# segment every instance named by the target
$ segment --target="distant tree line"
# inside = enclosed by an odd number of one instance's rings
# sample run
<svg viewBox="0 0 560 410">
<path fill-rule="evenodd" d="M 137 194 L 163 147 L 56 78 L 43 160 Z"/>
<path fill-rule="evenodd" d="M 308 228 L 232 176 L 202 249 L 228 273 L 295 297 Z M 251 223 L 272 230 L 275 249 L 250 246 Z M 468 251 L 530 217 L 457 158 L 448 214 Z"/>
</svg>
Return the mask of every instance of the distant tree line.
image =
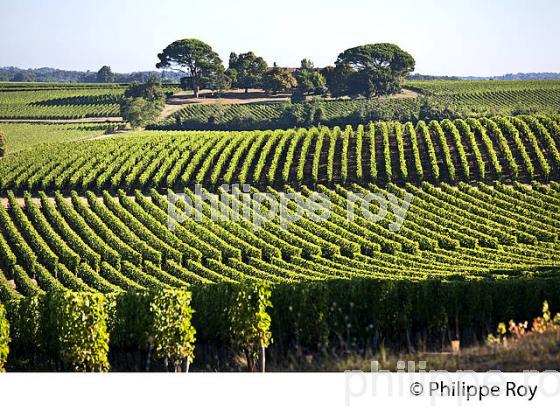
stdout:
<svg viewBox="0 0 560 410">
<path fill-rule="evenodd" d="M 23 69 L 16 67 L 0 67 L 0 82 L 68 82 L 89 83 L 106 82 L 99 79 L 99 71 L 82 71 L 62 70 L 48 67 L 33 69 Z M 266 64 L 262 58 L 256 57 L 251 51 L 237 56 L 234 52 L 230 57 L 230 63 L 228 68 L 225 72 L 230 82 L 226 81 L 223 85 L 238 88 L 247 88 L 242 85 L 243 82 L 252 84 L 248 88 L 259 87 L 260 76 L 259 69 L 260 60 Z M 415 73 L 407 75 L 406 80 L 533 80 L 560 80 L 560 73 L 554 72 L 534 72 L 532 73 L 524 73 L 508 74 L 497 76 L 440 76 Z M 113 73 L 112 82 L 119 83 L 145 82 L 152 77 L 157 77 L 163 83 L 179 83 L 184 74 L 176 71 L 165 70 L 163 71 L 147 71 L 127 73 Z M 236 56 L 245 64 L 252 60 L 251 54 L 255 57 L 256 65 L 241 65 L 242 68 L 249 67 L 255 73 L 245 78 L 243 73 L 239 81 L 236 76 L 239 63 L 231 65 L 231 56 Z M 297 91 L 310 88 L 308 80 L 301 77 L 297 78 L 294 73 L 288 70 L 300 85 L 306 83 Z M 333 67 L 329 67 L 321 69 L 314 68 L 314 72 L 318 72 L 325 77 Z M 304 58 L 302 62 L 302 67 L 308 67 L 304 62 L 311 62 Z M 282 73 L 283 77 L 290 77 L 286 74 Z M 320 95 L 316 91 L 314 95 Z"/>
<path fill-rule="evenodd" d="M 443 76 L 427 75 L 416 73 L 412 74 L 410 74 L 407 78 L 407 80 L 422 81 L 429 81 L 440 80 L 444 81 L 455 80 L 460 80 L 463 78 L 456 76 Z"/>
<path fill-rule="evenodd" d="M 274 64 L 270 68 L 263 59 L 251 51 L 239 54 L 231 52 L 227 70 L 218 55 L 209 45 L 198 39 L 182 39 L 169 44 L 158 56 L 157 68 L 171 70 L 182 74 L 181 83 L 184 89 L 191 89 L 197 98 L 201 89 L 221 91 L 231 88 L 241 88 L 247 92 L 252 88 L 262 89 L 268 94 L 291 93 L 292 102 L 301 102 L 309 95 L 322 95 L 329 94 L 335 97 L 345 96 L 358 97 L 356 96 L 373 97 L 393 94 L 399 91 L 405 78 L 414 70 L 415 60 L 410 54 L 393 44 L 385 43 L 364 45 L 348 49 L 340 53 L 334 65 L 319 69 L 308 59 L 303 59 L 299 68 L 292 70 Z"/>
<path fill-rule="evenodd" d="M 67 82 L 90 83 L 95 83 L 99 82 L 99 71 L 95 72 L 89 71 L 79 71 L 63 70 L 51 68 L 23 69 L 15 67 L 0 67 L 0 82 Z M 108 77 L 113 81 L 100 81 L 103 82 L 126 83 L 139 82 L 145 82 L 151 77 L 156 77 L 165 83 L 179 83 L 181 75 L 172 71 L 166 71 L 162 73 L 161 71 L 142 71 L 144 72 L 122 73 L 112 73 L 113 77 Z M 109 68 L 108 66 L 103 66 Z"/>
</svg>

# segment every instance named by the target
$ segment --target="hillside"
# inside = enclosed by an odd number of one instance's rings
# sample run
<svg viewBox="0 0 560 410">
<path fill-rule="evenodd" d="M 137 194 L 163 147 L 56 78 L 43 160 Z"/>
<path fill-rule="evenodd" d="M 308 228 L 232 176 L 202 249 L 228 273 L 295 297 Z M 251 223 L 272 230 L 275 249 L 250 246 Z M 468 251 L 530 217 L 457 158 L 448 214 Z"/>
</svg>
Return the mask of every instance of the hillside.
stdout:
<svg viewBox="0 0 560 410">
<path fill-rule="evenodd" d="M 441 111 L 439 117 L 408 117 L 411 107 L 420 109 L 420 98 L 324 101 L 321 125 L 287 129 L 236 131 L 145 130 L 98 136 L 118 124 L 5 124 L 10 149 L 17 150 L 0 160 L 0 301 L 7 306 L 14 333 L 15 368 L 25 369 L 36 354 L 58 360 L 59 350 L 43 342 L 68 315 L 57 313 L 63 296 L 97 308 L 106 323 L 112 368 L 130 371 L 149 361 L 153 369 L 169 369 L 164 360 L 152 360 L 145 339 L 160 308 L 172 316 L 182 309 L 195 309 L 186 331 L 196 330 L 194 369 L 238 369 L 241 339 L 231 327 L 257 324 L 245 309 L 260 309 L 260 322 L 275 339 L 266 356 L 279 364 L 306 355 L 336 357 L 340 352 L 377 351 L 381 345 L 395 349 L 438 348 L 457 337 L 466 345 L 480 343 L 497 322 L 532 318 L 546 298 L 553 307 L 560 305 L 560 225 L 556 218 L 560 208 L 560 124 L 557 112 L 558 82 L 508 82 L 506 87 L 489 82 L 411 82 L 426 98 L 457 100 L 457 107 L 484 107 L 475 115 L 457 119 L 458 112 Z M 115 110 L 124 88 L 118 86 L 50 84 L 46 85 L 4 84 L 0 86 L 0 117 L 79 118 Z M 296 123 L 308 105 L 292 105 L 294 117 L 288 117 L 273 104 L 191 104 L 159 128 L 189 124 L 188 118 L 208 115 L 240 122 L 248 112 L 263 125 L 280 118 Z M 482 116 L 491 105 L 510 114 L 521 100 L 534 107 L 548 106 L 551 113 Z M 380 115 L 389 115 L 387 121 L 369 121 Z M 255 369 L 250 355 L 245 367 Z"/>
</svg>

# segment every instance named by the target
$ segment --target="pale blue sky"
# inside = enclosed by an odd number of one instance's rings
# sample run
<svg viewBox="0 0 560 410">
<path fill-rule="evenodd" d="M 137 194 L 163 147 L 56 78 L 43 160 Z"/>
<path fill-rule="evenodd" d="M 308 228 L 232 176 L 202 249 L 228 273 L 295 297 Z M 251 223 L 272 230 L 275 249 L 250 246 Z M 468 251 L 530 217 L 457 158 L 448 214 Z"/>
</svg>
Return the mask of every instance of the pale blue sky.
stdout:
<svg viewBox="0 0 560 410">
<path fill-rule="evenodd" d="M 311 58 L 318 66 L 332 64 L 340 51 L 364 43 L 394 42 L 412 54 L 416 60 L 416 72 L 429 74 L 468 75 L 497 75 L 511 72 L 560 71 L 560 56 L 558 44 L 560 37 L 560 1 L 550 0 L 423 0 L 419 1 L 397 0 L 277 0 L 273 1 L 257 0 L 159 0 L 155 1 L 141 0 L 0 0 L 0 66 L 38 67 L 49 66 L 66 69 L 97 70 L 101 65 L 108 64 L 116 71 L 123 72 L 154 69 L 157 54 L 169 43 L 180 38 L 198 38 L 209 43 L 226 62 L 230 51 L 243 52 L 251 50 L 264 57 L 271 66 L 274 61 L 283 66 L 297 66 L 303 57 Z"/>
</svg>

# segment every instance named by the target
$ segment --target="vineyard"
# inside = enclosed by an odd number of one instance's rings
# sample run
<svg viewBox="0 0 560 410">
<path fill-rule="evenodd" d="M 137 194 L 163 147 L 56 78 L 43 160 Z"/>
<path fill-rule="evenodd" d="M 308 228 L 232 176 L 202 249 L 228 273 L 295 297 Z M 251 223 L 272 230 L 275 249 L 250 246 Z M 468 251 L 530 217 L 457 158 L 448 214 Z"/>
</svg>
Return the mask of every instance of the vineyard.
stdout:
<svg viewBox="0 0 560 410">
<path fill-rule="evenodd" d="M 2 124 L 10 154 L 0 160 L 0 319 L 10 323 L 10 353 L 15 369 L 43 368 L 66 370 L 175 370 L 191 365 L 198 370 L 237 369 L 242 355 L 247 369 L 256 370 L 256 358 L 267 348 L 266 357 L 279 363 L 288 358 L 390 347 L 410 349 L 434 347 L 459 337 L 463 343 L 479 342 L 502 320 L 530 318 L 546 299 L 554 309 L 560 304 L 560 151 L 559 82 L 465 82 L 421 81 L 406 84 L 423 95 L 416 99 L 334 100 L 308 104 L 190 104 L 153 129 L 102 136 L 113 124 Z M 122 86 L 0 83 L 0 118 L 76 118 L 117 115 Z M 449 100 L 476 115 L 419 117 L 423 96 L 440 102 Z M 539 112 L 513 115 L 520 104 Z"/>
<path fill-rule="evenodd" d="M 320 123 L 329 126 L 366 123 L 372 121 L 394 120 L 404 122 L 432 119 L 457 118 L 538 113 L 558 114 L 560 103 L 560 81 L 408 81 L 406 87 L 419 93 L 418 98 L 389 99 L 319 100 L 288 105 L 279 103 L 259 103 L 227 105 L 213 104 L 194 104 L 186 106 L 165 122 L 151 127 L 158 129 L 200 129 L 233 130 L 287 128 L 297 126 L 308 126 Z"/>
<path fill-rule="evenodd" d="M 559 90 L 560 86 L 560 81 L 556 80 L 515 80 L 507 81 L 485 80 L 466 81 L 462 80 L 436 80 L 432 81 L 407 81 L 406 87 L 416 89 L 424 93 L 437 95 L 468 94 L 474 94 L 498 92 L 533 91 L 544 91 L 555 92 Z"/>
<path fill-rule="evenodd" d="M 193 187 L 197 183 L 213 190 L 222 184 L 247 183 L 258 188 L 274 187 L 281 188 L 286 184 L 313 187 L 317 184 L 383 184 L 394 182 L 398 184 L 427 182 L 512 181 L 547 181 L 558 176 L 560 164 L 560 128 L 558 117 L 538 116 L 521 116 L 449 120 L 412 123 L 380 122 L 354 128 L 316 128 L 291 130 L 235 132 L 206 132 L 148 131 L 99 140 L 39 146 L 10 156 L 0 163 L 0 188 L 5 192 L 10 189 L 20 193 L 25 190 L 34 191 L 76 190 L 80 192 L 124 189 L 130 193 L 135 189 Z"/>
<path fill-rule="evenodd" d="M 35 199 L 26 192 L 21 202 L 9 191 L 7 210 L 0 206 L 0 225 L 3 233 L 0 250 L 3 273 L 0 277 L 2 302 L 9 304 L 24 297 L 33 298 L 54 290 L 101 293 L 109 297 L 120 292 L 161 291 L 172 288 L 190 288 L 200 314 L 195 326 L 201 334 L 201 342 L 216 343 L 216 335 L 209 330 L 219 325 L 216 318 L 205 316 L 215 309 L 215 300 L 202 297 L 208 293 L 224 291 L 211 284 L 255 286 L 263 282 L 273 285 L 273 333 L 280 339 L 298 330 L 283 310 L 296 303 L 304 289 L 325 299 L 325 312 L 340 303 L 339 309 L 347 315 L 356 301 L 351 294 L 373 287 L 385 289 L 385 298 L 431 297 L 429 291 L 443 291 L 437 286 L 475 294 L 461 298 L 461 315 L 473 331 L 480 331 L 484 321 L 475 320 L 480 305 L 471 297 L 493 300 L 491 294 L 503 286 L 515 288 L 518 295 L 497 306 L 491 303 L 483 310 L 490 318 L 514 308 L 516 312 L 529 313 L 535 300 L 545 296 L 555 300 L 553 290 L 559 286 L 558 271 L 560 256 L 558 213 L 560 209 L 560 186 L 534 183 L 533 187 L 500 184 L 472 186 L 464 184 L 435 186 L 426 182 L 419 187 L 409 184 L 402 188 L 390 183 L 384 188 L 375 185 L 328 188 L 320 184 L 315 191 L 305 188 L 299 193 L 306 199 L 319 192 L 332 200 L 331 218 L 320 222 L 309 216 L 296 221 L 277 218 L 260 221 L 261 229 L 254 230 L 255 218 L 262 218 L 255 203 L 239 199 L 239 192 L 225 193 L 231 202 L 226 214 L 238 207 L 243 218 L 214 222 L 209 204 L 204 205 L 200 221 L 188 219 L 171 231 L 167 227 L 171 195 L 162 195 L 153 190 L 147 196 L 137 191 L 130 197 L 120 190 L 116 197 L 105 191 L 99 196 L 89 191 L 82 197 L 73 192 L 68 198 L 56 192 L 53 198 L 41 192 Z M 405 219 L 400 221 L 396 212 L 377 224 L 358 213 L 350 220 L 345 215 L 355 194 L 385 194 L 393 204 L 399 204 L 408 196 L 414 196 Z M 395 327 L 390 316 L 371 316 L 385 307 L 386 299 L 368 298 L 358 305 L 365 311 L 350 319 L 360 324 L 351 335 L 362 344 L 372 330 L 363 324 L 374 320 L 378 330 Z M 426 312 L 422 319 L 431 323 L 442 315 L 453 315 L 456 299 L 450 298 L 449 305 L 442 305 L 438 311 Z M 335 323 L 324 331 L 328 341 L 336 336 L 340 326 Z M 399 320 L 418 326 L 417 317 L 408 316 L 405 310 Z M 178 209 L 188 211 L 189 203 L 180 199 L 171 201 Z M 308 310 L 310 306 L 302 307 L 304 315 L 325 314 Z M 320 340 L 300 342 L 310 349 Z M 279 199 L 279 192 L 269 187 L 268 192 Z M 296 201 L 287 203 L 287 208 L 294 212 Z M 402 223 L 402 227 L 396 232 L 391 225 Z M 326 288 L 315 286 L 325 282 Z M 339 296 L 332 300 L 333 291 Z"/>
<path fill-rule="evenodd" d="M 228 104 L 188 104 L 168 119 L 160 123 L 150 125 L 153 129 L 216 130 L 244 130 L 284 128 L 321 124 L 329 126 L 342 126 L 380 120 L 415 121 L 421 119 L 446 117 L 453 118 L 474 117 L 528 113 L 557 114 L 560 101 L 560 81 L 408 81 L 406 87 L 419 93 L 418 98 L 350 99 L 326 100 L 318 99 L 312 102 L 289 104 L 270 102 L 266 103 Z M 24 83 L 0 83 L 0 119 L 75 119 L 91 117 L 115 117 L 119 115 L 119 102 L 126 86 L 117 84 Z M 177 85 L 165 84 L 164 89 L 168 91 L 178 91 Z M 429 97 L 430 106 L 426 109 L 424 97 Z"/>
<path fill-rule="evenodd" d="M 192 104 L 185 107 L 161 124 L 152 125 L 154 129 L 195 129 L 237 130 L 287 128 L 297 126 L 308 126 L 319 122 L 325 125 L 338 125 L 364 121 L 365 117 L 373 120 L 408 119 L 417 110 L 418 101 L 412 98 L 397 99 L 370 100 L 365 99 L 357 100 L 325 100 L 318 103 L 305 104 L 301 103 L 290 104 L 276 103 L 220 104 Z M 317 108 L 322 113 L 316 114 Z"/>
<path fill-rule="evenodd" d="M 477 113 L 484 115 L 489 112 L 498 112 L 510 111 L 510 113 L 523 112 L 557 112 L 560 105 L 560 81 L 553 80 L 541 81 L 489 81 L 425 81 L 409 82 L 408 86 L 413 89 L 424 94 L 432 96 L 457 110 L 462 111 L 468 114 Z"/>
<path fill-rule="evenodd" d="M 90 117 L 114 117 L 119 115 L 119 99 L 125 89 L 113 88 L 89 88 L 78 89 L 41 89 L 12 91 L 8 88 L 0 90 L 0 118 L 7 119 L 29 118 L 36 119 L 74 119 Z"/>
<path fill-rule="evenodd" d="M 11 153 L 32 147 L 36 145 L 48 143 L 56 143 L 75 141 L 94 137 L 104 133 L 109 128 L 114 127 L 118 127 L 119 123 L 89 124 L 85 123 L 79 124 L 47 124 L 13 123 L 1 123 L 0 129 L 10 136 L 8 143 L 8 151 Z"/>
</svg>

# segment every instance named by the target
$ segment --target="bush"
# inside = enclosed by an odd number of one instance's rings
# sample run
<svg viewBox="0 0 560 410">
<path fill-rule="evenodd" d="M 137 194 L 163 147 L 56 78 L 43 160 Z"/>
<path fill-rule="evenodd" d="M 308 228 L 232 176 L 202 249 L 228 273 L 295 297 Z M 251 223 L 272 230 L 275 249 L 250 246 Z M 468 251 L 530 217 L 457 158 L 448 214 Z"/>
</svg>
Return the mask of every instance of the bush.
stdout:
<svg viewBox="0 0 560 410">
<path fill-rule="evenodd" d="M 280 127 L 290 128 L 298 125 L 301 121 L 300 114 L 297 109 L 296 105 L 290 103 L 284 105 L 278 119 Z"/>
<path fill-rule="evenodd" d="M 131 84 L 125 91 L 124 96 L 126 98 L 142 98 L 149 101 L 163 101 L 166 95 L 164 91 L 160 82 L 154 77 L 150 77 L 145 83 L 140 83 L 136 82 Z"/>
<path fill-rule="evenodd" d="M 239 130 L 248 130 L 252 128 L 257 120 L 255 116 L 250 112 L 246 112 L 248 113 L 243 113 L 239 115 L 233 119 L 229 122 L 229 128 Z"/>
<path fill-rule="evenodd" d="M 296 88 L 292 90 L 290 99 L 292 104 L 296 103 L 300 103 L 305 101 L 305 95 L 302 89 L 298 88 Z"/>
<path fill-rule="evenodd" d="M 323 104 L 320 100 L 314 99 L 310 101 L 303 104 L 303 126 L 318 126 L 323 120 L 325 113 Z"/>
<path fill-rule="evenodd" d="M 4 372 L 7 359 L 9 353 L 10 333 L 10 325 L 7 318 L 6 314 L 6 310 L 2 304 L 0 304 L 0 372 Z"/>
</svg>

